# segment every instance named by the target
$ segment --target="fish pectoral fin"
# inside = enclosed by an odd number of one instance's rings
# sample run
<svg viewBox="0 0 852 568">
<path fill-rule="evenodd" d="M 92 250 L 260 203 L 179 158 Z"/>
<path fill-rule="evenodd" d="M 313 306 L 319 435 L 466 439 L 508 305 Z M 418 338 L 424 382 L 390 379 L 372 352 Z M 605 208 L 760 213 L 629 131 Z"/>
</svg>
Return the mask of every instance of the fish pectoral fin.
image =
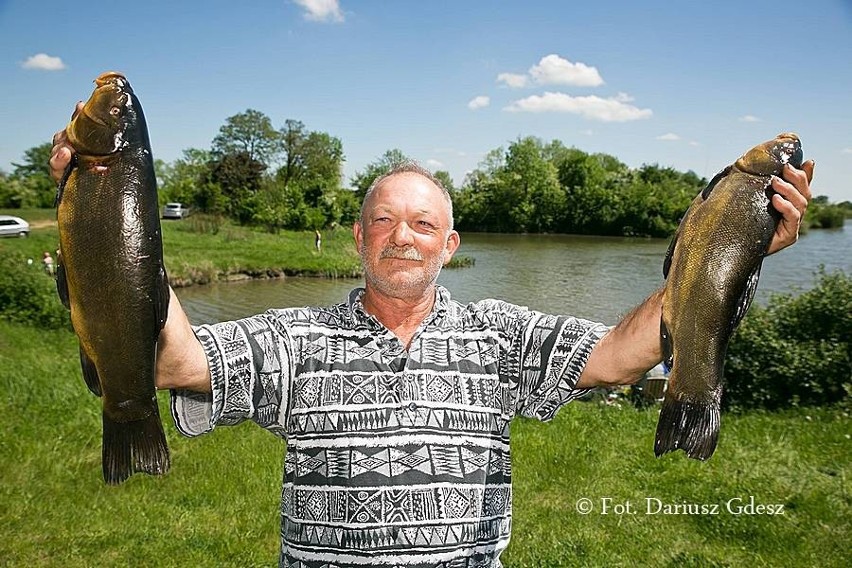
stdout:
<svg viewBox="0 0 852 568">
<path fill-rule="evenodd" d="M 66 168 L 62 178 L 57 185 L 57 190 L 54 203 L 54 209 L 58 206 L 61 201 L 65 187 L 72 172 L 77 165 L 77 158 L 76 154 L 73 154 L 71 160 Z"/>
<path fill-rule="evenodd" d="M 734 331 L 746 314 L 754 298 L 758 283 L 762 264 L 757 265 L 753 272 L 749 276 L 745 287 L 742 294 L 737 303 L 736 311 L 730 324 L 730 334 Z"/>
<path fill-rule="evenodd" d="M 80 351 L 80 359 L 83 377 L 86 384 L 90 391 L 98 397 L 102 396 L 101 386 L 97 369 L 94 363 L 85 353 L 81 346 Z"/>
<path fill-rule="evenodd" d="M 61 252 L 57 257 L 56 284 L 57 292 L 62 304 L 68 309 L 70 310 L 70 298 L 68 288 L 66 272 Z"/>
<path fill-rule="evenodd" d="M 676 245 L 680 231 L 680 229 L 678 229 L 675 234 L 672 238 L 666 253 L 663 265 L 663 276 L 665 280 L 667 278 L 670 270 Z"/>
<path fill-rule="evenodd" d="M 673 345 L 670 332 L 668 330 L 664 321 L 661 316 L 660 325 L 660 332 L 661 348 L 663 355 L 663 363 L 667 371 L 671 370 L 673 366 Z"/>
</svg>

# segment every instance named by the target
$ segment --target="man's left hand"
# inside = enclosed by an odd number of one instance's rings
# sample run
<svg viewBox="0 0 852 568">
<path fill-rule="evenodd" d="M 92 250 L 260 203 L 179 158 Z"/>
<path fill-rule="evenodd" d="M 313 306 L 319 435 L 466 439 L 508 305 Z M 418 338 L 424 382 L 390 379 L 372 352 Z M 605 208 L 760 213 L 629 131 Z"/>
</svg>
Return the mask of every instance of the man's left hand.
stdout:
<svg viewBox="0 0 852 568">
<path fill-rule="evenodd" d="M 772 254 L 795 243 L 798 239 L 800 226 L 812 196 L 809 184 L 813 177 L 814 167 L 814 160 L 809 160 L 803 164 L 801 169 L 795 168 L 789 164 L 785 165 L 783 171 L 783 178 L 773 177 L 772 186 L 776 193 L 772 197 L 772 204 L 782 216 L 766 254 Z"/>
</svg>

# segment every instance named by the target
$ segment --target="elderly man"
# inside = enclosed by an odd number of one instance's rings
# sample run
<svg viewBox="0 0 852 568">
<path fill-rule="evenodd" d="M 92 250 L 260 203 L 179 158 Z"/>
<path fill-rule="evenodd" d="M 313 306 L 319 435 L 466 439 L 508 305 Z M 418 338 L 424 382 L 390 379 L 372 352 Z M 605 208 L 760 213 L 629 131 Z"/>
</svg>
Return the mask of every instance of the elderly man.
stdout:
<svg viewBox="0 0 852 568">
<path fill-rule="evenodd" d="M 516 414 L 549 421 L 560 407 L 595 386 L 631 383 L 661 360 L 659 333 L 662 294 L 658 291 L 613 328 L 572 317 L 543 314 L 494 299 L 461 306 L 435 281 L 460 244 L 453 226 L 451 198 L 438 179 L 415 164 L 406 164 L 377 179 L 366 195 L 353 235 L 364 266 L 365 288 L 353 290 L 345 303 L 323 308 L 276 309 L 237 321 L 192 327 L 174 294 L 158 347 L 157 386 L 172 389 L 172 414 L 179 430 L 190 437 L 249 419 L 288 440 L 283 478 L 280 566 L 367 566 L 446 567 L 500 566 L 499 557 L 510 540 L 512 495 L 508 424 Z M 788 168 L 783 179 L 773 179 L 774 205 L 783 216 L 769 252 L 794 243 L 809 199 L 813 163 L 800 170 Z M 61 131 L 56 137 L 50 168 L 58 179 L 72 152 Z"/>
</svg>

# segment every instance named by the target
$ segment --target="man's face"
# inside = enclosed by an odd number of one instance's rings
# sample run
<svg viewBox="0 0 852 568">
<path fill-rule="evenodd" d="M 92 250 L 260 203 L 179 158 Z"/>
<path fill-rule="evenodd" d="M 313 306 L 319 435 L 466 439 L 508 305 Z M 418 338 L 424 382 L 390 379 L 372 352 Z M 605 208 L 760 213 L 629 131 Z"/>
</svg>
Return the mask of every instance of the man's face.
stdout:
<svg viewBox="0 0 852 568">
<path fill-rule="evenodd" d="M 363 264 L 368 288 L 393 298 L 418 299 L 434 285 L 443 265 L 449 262 L 459 243 L 458 233 L 450 230 L 449 207 L 440 189 L 420 174 L 405 172 L 388 178 L 377 187 L 365 205 L 362 220 L 354 225 L 354 236 Z"/>
</svg>

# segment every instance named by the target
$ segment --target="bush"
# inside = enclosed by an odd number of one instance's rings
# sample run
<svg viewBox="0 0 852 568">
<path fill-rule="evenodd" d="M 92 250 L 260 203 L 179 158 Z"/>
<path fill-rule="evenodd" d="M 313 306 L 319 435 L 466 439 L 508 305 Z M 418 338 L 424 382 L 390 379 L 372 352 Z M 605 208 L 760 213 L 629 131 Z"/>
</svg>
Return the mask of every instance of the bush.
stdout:
<svg viewBox="0 0 852 568">
<path fill-rule="evenodd" d="M 852 351 L 849 344 L 852 331 L 852 280 L 841 271 L 829 274 L 821 270 L 814 288 L 799 295 L 774 295 L 766 307 L 753 306 L 733 336 L 728 349 L 725 374 L 726 388 L 723 404 L 728 409 L 766 408 L 771 410 L 792 406 L 828 405 L 846 400 L 852 391 Z"/>
<path fill-rule="evenodd" d="M 54 329 L 65 327 L 70 328 L 70 316 L 68 311 L 61 303 L 57 294 L 54 279 L 45 274 L 39 259 L 35 259 L 32 264 L 28 264 L 28 259 L 20 253 L 2 252 L 0 256 L 0 319 L 23 323 L 38 327 Z"/>
</svg>

